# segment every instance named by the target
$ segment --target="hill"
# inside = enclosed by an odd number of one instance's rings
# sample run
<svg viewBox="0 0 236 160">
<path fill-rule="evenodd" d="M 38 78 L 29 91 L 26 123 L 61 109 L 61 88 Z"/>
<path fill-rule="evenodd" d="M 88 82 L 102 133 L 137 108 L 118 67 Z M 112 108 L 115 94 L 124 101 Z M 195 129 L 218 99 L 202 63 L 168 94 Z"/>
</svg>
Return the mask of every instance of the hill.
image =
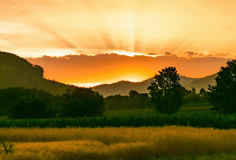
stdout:
<svg viewBox="0 0 236 160">
<path fill-rule="evenodd" d="M 53 94 L 60 94 L 64 93 L 67 89 L 74 87 L 73 86 L 65 85 L 65 84 L 54 81 L 48 80 L 43 78 L 43 72 L 44 72 L 43 68 L 37 65 L 33 65 L 26 60 L 15 55 L 11 53 L 4 52 L 0 52 L 0 88 L 20 87 L 20 86 L 28 88 L 32 88 L 35 87 L 35 88 L 44 90 Z"/>
<path fill-rule="evenodd" d="M 147 87 L 151 84 L 149 83 L 154 79 L 152 78 L 146 80 L 141 82 L 137 82 L 121 81 L 115 83 L 109 84 L 104 84 L 93 87 L 93 91 L 94 90 L 99 92 L 106 97 L 110 95 L 120 94 L 123 95 L 128 95 L 129 91 L 131 90 L 135 90 L 139 92 L 140 93 L 148 93 Z M 213 85 L 215 82 L 215 78 L 217 75 L 218 74 L 214 74 L 203 78 L 193 78 L 182 76 L 180 76 L 180 82 L 182 86 L 190 90 L 193 86 L 198 91 L 202 88 L 206 89 L 207 91 L 208 87 L 208 84 Z"/>
<path fill-rule="evenodd" d="M 131 90 L 135 90 L 140 93 L 148 93 L 147 87 L 151 84 L 149 83 L 154 79 L 152 78 L 145 80 L 141 82 L 137 82 L 121 81 L 115 83 L 109 84 L 104 84 L 93 87 L 93 91 L 94 90 L 99 92 L 106 97 L 110 95 L 120 94 L 123 95 L 128 95 L 129 91 Z M 182 76 L 180 76 L 180 82 L 183 86 L 187 86 L 188 84 L 193 82 L 194 81 L 199 79 L 197 78 L 193 78 Z"/>
<path fill-rule="evenodd" d="M 217 73 L 209 76 L 207 76 L 206 77 L 199 79 L 195 80 L 190 83 L 186 85 L 186 88 L 191 88 L 193 87 L 197 89 L 195 90 L 199 90 L 198 91 L 202 88 L 206 89 L 206 90 L 208 89 L 208 85 L 215 85 L 215 78 L 216 78 L 218 74 Z"/>
</svg>

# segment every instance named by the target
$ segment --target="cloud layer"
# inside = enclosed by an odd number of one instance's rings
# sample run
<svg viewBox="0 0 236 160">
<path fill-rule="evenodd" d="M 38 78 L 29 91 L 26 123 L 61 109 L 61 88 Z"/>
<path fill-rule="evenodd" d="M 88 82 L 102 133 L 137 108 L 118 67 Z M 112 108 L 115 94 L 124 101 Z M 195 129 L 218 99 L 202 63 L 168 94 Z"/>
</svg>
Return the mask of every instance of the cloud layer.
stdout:
<svg viewBox="0 0 236 160">
<path fill-rule="evenodd" d="M 186 58 L 175 56 L 170 56 L 170 55 L 154 57 L 140 56 L 129 57 L 129 56 L 113 54 L 100 54 L 95 56 L 79 55 L 69 55 L 61 57 L 56 57 L 44 56 L 40 58 L 27 58 L 28 61 L 34 64 L 37 64 L 43 67 L 45 72 L 44 74 L 45 78 L 54 79 L 61 82 L 68 83 L 110 83 L 122 80 L 141 81 L 153 77 L 160 70 L 166 67 L 172 66 L 176 67 L 179 74 L 189 77 L 196 78 L 204 77 L 215 73 L 219 71 L 221 67 L 226 65 L 227 59 L 222 58 L 210 57 L 192 57 Z"/>
</svg>

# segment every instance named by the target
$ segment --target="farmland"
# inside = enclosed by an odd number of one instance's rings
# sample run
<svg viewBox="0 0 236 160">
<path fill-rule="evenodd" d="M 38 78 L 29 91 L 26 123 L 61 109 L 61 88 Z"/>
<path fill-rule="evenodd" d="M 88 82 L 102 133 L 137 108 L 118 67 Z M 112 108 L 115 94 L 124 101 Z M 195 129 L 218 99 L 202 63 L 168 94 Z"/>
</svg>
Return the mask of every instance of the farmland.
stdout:
<svg viewBox="0 0 236 160">
<path fill-rule="evenodd" d="M 170 159 L 236 159 L 236 115 L 230 115 L 216 114 L 214 111 L 210 110 L 211 106 L 202 106 L 200 107 L 183 107 L 180 112 L 172 115 L 158 114 L 152 109 L 142 109 L 105 111 L 104 116 L 98 117 L 68 118 L 40 119 L 8 119 L 1 116 L 0 123 L 0 140 L 4 140 L 8 144 L 12 142 L 15 152 L 6 154 L 0 146 L 0 159 L 13 160 L 34 159 L 38 160 L 65 159 L 141 159 L 165 160 Z"/>
<path fill-rule="evenodd" d="M 143 127 L 154 126 L 158 127 L 175 125 L 180 126 L 202 127 L 206 128 L 231 129 L 236 129 L 236 115 L 231 115 L 217 114 L 210 110 L 209 106 L 206 107 L 187 107 L 183 108 L 181 112 L 171 115 L 163 114 L 159 114 L 155 113 L 153 109 L 130 110 L 112 111 L 108 111 L 104 116 L 96 117 L 69 118 L 60 118 L 38 119 L 4 119 L 0 120 L 0 127 L 2 128 L 6 127 L 7 128 L 47 128 L 49 127 L 54 128 L 77 127 L 89 127 L 93 128 L 98 127 Z"/>
<path fill-rule="evenodd" d="M 190 157 L 199 157 L 219 154 L 224 153 L 226 157 L 231 156 L 235 157 L 236 141 L 236 130 L 221 130 L 209 128 L 198 128 L 171 126 L 167 126 L 163 127 L 151 127 L 129 128 L 124 127 L 118 128 L 67 128 L 55 129 L 49 128 L 41 129 L 37 128 L 33 129 L 21 128 L 0 129 L 0 139 L 4 139 L 10 141 L 14 144 L 15 154 L 2 154 L 2 160 L 4 155 L 6 159 L 19 159 L 83 159 L 160 159 L 170 157 L 177 157 L 181 156 Z"/>
</svg>

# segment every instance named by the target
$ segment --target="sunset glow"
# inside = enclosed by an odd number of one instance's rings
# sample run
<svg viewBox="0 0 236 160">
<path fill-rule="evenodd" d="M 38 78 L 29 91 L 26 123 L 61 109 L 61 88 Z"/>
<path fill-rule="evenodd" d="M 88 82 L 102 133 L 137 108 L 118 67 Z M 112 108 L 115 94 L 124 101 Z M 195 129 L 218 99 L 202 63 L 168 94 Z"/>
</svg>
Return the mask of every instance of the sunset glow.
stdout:
<svg viewBox="0 0 236 160">
<path fill-rule="evenodd" d="M 176 1 L 174 0 L 152 0 L 148 1 L 142 0 L 99 0 L 101 1 L 93 0 L 88 1 L 80 0 L 26 0 L 22 1 L 16 0 L 10 0 L 0 4 L 0 50 L 17 54 L 18 56 L 28 58 L 31 63 L 42 65 L 45 71 L 44 78 L 54 79 L 64 83 L 83 84 L 91 84 L 110 83 L 121 80 L 129 80 L 135 82 L 144 80 L 153 76 L 161 69 L 170 65 L 178 67 L 178 72 L 183 75 L 194 77 L 200 77 L 215 73 L 229 59 L 236 58 L 236 20 L 236 0 L 199 0 L 195 1 L 183 0 Z M 191 61 L 198 61 L 199 68 L 204 69 L 197 71 L 192 65 Z M 41 57 L 45 55 L 54 58 L 51 64 Z M 133 57 L 139 56 L 139 60 L 127 58 L 119 60 L 119 56 L 124 56 Z M 79 55 L 90 56 L 85 59 L 79 57 L 65 57 L 69 55 Z M 215 68 L 207 69 L 203 68 L 209 65 L 212 67 L 213 63 L 216 63 Z M 116 53 L 118 56 L 100 56 L 107 53 L 108 54 Z M 91 64 L 90 59 L 97 55 L 97 59 Z M 220 58 L 219 61 L 213 58 L 209 61 L 210 57 Z M 69 59 L 62 64 L 61 59 Z M 30 59 L 31 57 L 40 59 L 36 60 Z M 174 57 L 180 57 L 173 62 Z M 191 74 L 188 68 L 192 68 Z M 145 57 L 153 58 L 147 60 Z M 117 58 L 117 60 L 109 59 L 111 58 Z M 68 63 L 75 64 L 72 66 Z M 79 62 L 73 63 L 78 60 Z M 109 62 L 110 60 L 114 65 Z"/>
<path fill-rule="evenodd" d="M 99 83 L 73 83 L 75 84 L 70 84 L 68 85 L 72 85 L 80 87 L 88 88 L 93 87 L 101 84 Z"/>
</svg>

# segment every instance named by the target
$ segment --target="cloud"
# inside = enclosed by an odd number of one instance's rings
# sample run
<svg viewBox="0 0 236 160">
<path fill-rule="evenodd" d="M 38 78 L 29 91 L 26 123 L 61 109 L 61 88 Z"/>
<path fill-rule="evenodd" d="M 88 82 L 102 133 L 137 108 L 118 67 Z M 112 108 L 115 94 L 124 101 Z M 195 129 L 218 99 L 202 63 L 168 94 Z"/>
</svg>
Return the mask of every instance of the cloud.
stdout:
<svg viewBox="0 0 236 160">
<path fill-rule="evenodd" d="M 199 57 L 199 54 L 195 52 L 189 51 L 183 53 L 189 57 Z"/>
<path fill-rule="evenodd" d="M 214 53 L 203 52 L 205 53 L 200 53 L 189 51 L 183 53 L 186 55 L 187 55 L 187 57 L 191 58 L 195 57 L 194 58 L 200 57 L 199 58 L 201 57 L 203 58 L 212 57 L 220 57 L 218 58 L 222 57 L 220 58 L 232 57 L 235 55 L 233 54 L 228 53 L 224 52 Z"/>
<path fill-rule="evenodd" d="M 43 67 L 45 72 L 45 78 L 54 79 L 61 82 L 68 83 L 110 83 L 122 80 L 130 80 L 139 81 L 147 79 L 154 76 L 160 70 L 166 67 L 172 66 L 176 67 L 179 74 L 189 77 L 198 78 L 207 76 L 215 73 L 219 71 L 222 65 L 224 67 L 228 59 L 223 58 L 209 57 L 198 57 L 188 58 L 173 56 L 160 56 L 156 57 L 144 56 L 137 56 L 131 57 L 123 55 L 119 55 L 112 53 L 114 54 L 102 54 L 90 56 L 84 54 L 78 55 L 68 55 L 61 57 L 54 57 L 46 56 L 39 58 L 27 58 L 28 61 L 33 64 L 37 64 Z"/>
<path fill-rule="evenodd" d="M 166 51 L 164 53 L 165 56 L 175 56 L 177 55 L 170 53 L 172 52 Z"/>
<path fill-rule="evenodd" d="M 148 53 L 146 54 L 152 56 L 153 55 L 154 56 L 158 54 L 156 53 Z"/>
</svg>

